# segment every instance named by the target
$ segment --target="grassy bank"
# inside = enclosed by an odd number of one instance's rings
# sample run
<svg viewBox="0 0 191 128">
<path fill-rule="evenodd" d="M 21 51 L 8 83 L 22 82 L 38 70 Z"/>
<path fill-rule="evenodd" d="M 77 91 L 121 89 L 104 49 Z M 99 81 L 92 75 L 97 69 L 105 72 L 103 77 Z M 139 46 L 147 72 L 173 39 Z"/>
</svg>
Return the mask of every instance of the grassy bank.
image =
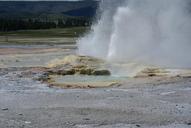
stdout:
<svg viewBox="0 0 191 128">
<path fill-rule="evenodd" d="M 33 45 L 42 44 L 63 44 L 74 43 L 77 38 L 81 36 L 90 29 L 86 27 L 75 27 L 73 28 L 60 28 L 54 29 L 36 30 L 30 30 L 18 31 L 4 32 L 0 32 L 0 45 L 8 45 L 10 44 L 15 45 L 19 44 L 20 45 L 24 44 L 25 45 L 30 45 L 35 44 Z"/>
</svg>

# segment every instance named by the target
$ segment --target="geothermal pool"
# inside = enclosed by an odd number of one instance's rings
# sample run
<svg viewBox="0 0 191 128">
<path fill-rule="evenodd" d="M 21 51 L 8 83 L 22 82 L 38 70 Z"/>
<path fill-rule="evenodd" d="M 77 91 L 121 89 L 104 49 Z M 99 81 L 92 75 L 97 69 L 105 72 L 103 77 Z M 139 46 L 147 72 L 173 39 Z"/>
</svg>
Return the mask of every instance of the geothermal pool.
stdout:
<svg viewBox="0 0 191 128">
<path fill-rule="evenodd" d="M 81 83 L 85 82 L 83 83 L 88 82 L 119 82 L 124 80 L 128 78 L 129 77 L 123 77 L 107 76 L 96 76 L 80 75 L 73 75 L 75 76 L 71 75 L 71 76 L 69 75 L 67 76 L 58 76 L 54 78 L 56 78 L 55 80 L 59 83 L 68 83 L 73 82 L 71 83 L 75 82 L 79 82 Z"/>
</svg>

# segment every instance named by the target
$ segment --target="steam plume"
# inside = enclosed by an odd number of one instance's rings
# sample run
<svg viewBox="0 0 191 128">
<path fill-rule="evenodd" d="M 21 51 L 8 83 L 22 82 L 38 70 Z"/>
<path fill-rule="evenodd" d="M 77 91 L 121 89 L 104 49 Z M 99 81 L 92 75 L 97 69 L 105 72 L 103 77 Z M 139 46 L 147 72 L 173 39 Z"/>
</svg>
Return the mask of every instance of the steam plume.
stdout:
<svg viewBox="0 0 191 128">
<path fill-rule="evenodd" d="M 92 26 L 92 31 L 84 37 L 81 38 L 78 42 L 79 49 L 79 53 L 85 55 L 93 56 L 106 59 L 113 62 L 122 62 L 127 63 L 132 62 L 144 64 L 148 65 L 152 65 L 168 67 L 191 68 L 191 15 L 189 11 L 190 6 L 189 0 L 122 0 L 118 1 L 114 0 L 106 0 L 102 1 L 100 6 L 101 16 L 95 25 Z"/>
</svg>

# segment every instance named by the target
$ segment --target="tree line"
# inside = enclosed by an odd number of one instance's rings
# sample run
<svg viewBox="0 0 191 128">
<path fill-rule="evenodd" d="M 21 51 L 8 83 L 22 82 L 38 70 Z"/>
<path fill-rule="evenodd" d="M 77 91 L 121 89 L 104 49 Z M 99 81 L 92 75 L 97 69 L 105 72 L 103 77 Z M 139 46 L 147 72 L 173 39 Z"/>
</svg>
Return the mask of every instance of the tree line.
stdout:
<svg viewBox="0 0 191 128">
<path fill-rule="evenodd" d="M 27 19 L 23 19 L 17 18 L 19 19 L 4 18 L 0 18 L 0 31 L 6 32 L 7 31 L 23 30 L 36 29 L 42 29 L 59 28 L 73 27 L 82 26 L 90 26 L 92 22 L 92 19 L 90 18 L 85 17 L 81 17 L 79 18 L 71 18 L 59 19 L 52 21 L 47 21 L 49 20 L 44 21 L 44 20 L 40 18 L 32 19 L 31 18 Z"/>
</svg>

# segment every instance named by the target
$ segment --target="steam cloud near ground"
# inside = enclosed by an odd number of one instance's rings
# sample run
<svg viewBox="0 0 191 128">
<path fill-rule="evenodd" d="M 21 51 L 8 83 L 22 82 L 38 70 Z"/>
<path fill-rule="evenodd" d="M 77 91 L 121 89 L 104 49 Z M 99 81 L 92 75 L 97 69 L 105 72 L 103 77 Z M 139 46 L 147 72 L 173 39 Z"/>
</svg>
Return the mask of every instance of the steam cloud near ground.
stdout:
<svg viewBox="0 0 191 128">
<path fill-rule="evenodd" d="M 79 50 L 79 54 L 93 56 L 105 59 L 109 61 L 116 62 L 120 62 L 127 63 L 132 62 L 144 64 L 149 65 L 154 65 L 168 67 L 191 68 L 191 16 L 190 12 L 191 7 L 189 1 L 190 0 L 118 0 L 120 1 L 112 0 L 106 0 L 101 2 L 100 7 L 101 16 L 96 23 L 92 26 L 92 30 L 78 41 Z"/>
</svg>

